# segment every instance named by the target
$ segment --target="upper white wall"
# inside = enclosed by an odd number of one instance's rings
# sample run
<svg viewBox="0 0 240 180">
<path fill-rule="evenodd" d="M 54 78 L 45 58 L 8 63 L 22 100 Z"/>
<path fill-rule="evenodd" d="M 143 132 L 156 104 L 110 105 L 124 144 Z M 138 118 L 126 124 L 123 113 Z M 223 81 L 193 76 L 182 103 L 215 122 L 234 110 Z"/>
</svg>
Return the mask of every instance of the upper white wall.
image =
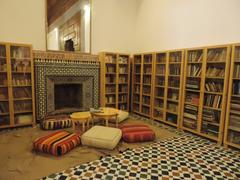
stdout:
<svg viewBox="0 0 240 180">
<path fill-rule="evenodd" d="M 182 48 L 229 43 L 236 42 L 240 42 L 240 25 L 239 21 L 240 13 L 240 0 L 138 0 L 139 6 L 136 22 L 135 52 L 153 51 L 173 49 Z"/>
<path fill-rule="evenodd" d="M 138 0 L 92 0 L 92 53 L 96 53 L 101 51 L 105 51 L 122 52 L 129 53 L 133 51 L 135 46 L 134 39 L 136 17 L 137 3 Z"/>
<path fill-rule="evenodd" d="M 32 44 L 34 49 L 39 50 L 46 50 L 45 31 L 45 0 L 0 0 L 0 41 L 9 42 L 21 43 Z"/>
</svg>

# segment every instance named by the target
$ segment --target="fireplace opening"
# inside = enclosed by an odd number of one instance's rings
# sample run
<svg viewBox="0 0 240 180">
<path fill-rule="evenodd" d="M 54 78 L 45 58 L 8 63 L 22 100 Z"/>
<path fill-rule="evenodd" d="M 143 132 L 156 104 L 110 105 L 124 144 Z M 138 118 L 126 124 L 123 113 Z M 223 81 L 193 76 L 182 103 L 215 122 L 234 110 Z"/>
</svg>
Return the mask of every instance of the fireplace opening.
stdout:
<svg viewBox="0 0 240 180">
<path fill-rule="evenodd" d="M 55 84 L 54 87 L 54 96 L 55 110 L 66 109 L 76 108 L 81 108 L 82 106 L 82 84 Z"/>
</svg>

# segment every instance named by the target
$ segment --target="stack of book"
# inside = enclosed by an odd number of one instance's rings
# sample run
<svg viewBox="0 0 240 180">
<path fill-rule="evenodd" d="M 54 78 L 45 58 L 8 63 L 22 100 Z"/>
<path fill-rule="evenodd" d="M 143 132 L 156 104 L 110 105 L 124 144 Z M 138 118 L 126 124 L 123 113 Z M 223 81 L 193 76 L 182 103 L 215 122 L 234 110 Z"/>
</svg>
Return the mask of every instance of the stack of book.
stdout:
<svg viewBox="0 0 240 180">
<path fill-rule="evenodd" d="M 198 118 L 198 107 L 197 106 L 189 105 L 185 105 L 184 112 L 184 119 L 187 118 L 185 119 L 197 120 Z"/>
<path fill-rule="evenodd" d="M 200 81 L 197 79 L 187 79 L 186 86 L 187 89 L 200 90 Z"/>
<path fill-rule="evenodd" d="M 128 57 L 126 56 L 120 56 L 118 62 L 122 64 L 127 64 L 128 62 Z"/>
<path fill-rule="evenodd" d="M 197 121 L 190 119 L 189 119 L 185 117 L 184 118 L 183 124 L 185 128 L 186 127 L 192 129 L 196 129 L 197 127 Z"/>
<path fill-rule="evenodd" d="M 222 92 L 223 90 L 223 82 L 216 82 L 210 81 L 212 82 L 206 82 L 205 85 L 205 90 L 209 92 Z"/>
<path fill-rule="evenodd" d="M 205 95 L 204 100 L 204 105 L 210 107 L 217 108 L 221 108 L 222 96 L 220 95 L 211 95 L 207 94 L 209 95 Z"/>
<path fill-rule="evenodd" d="M 220 113 L 216 112 L 213 110 L 207 109 L 203 109 L 203 113 L 202 118 L 203 121 L 212 122 L 219 122 L 220 117 Z"/>
</svg>

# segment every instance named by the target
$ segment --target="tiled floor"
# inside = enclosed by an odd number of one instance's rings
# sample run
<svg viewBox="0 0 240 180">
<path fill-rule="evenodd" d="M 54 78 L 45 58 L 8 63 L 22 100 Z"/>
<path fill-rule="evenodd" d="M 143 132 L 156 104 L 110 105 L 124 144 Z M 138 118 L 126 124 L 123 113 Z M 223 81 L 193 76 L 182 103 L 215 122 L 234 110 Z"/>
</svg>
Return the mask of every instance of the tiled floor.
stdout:
<svg viewBox="0 0 240 180">
<path fill-rule="evenodd" d="M 239 152 L 224 148 L 214 143 L 200 137 L 186 133 L 181 133 L 181 136 L 173 138 L 160 142 L 155 143 L 147 146 L 125 151 L 118 155 L 111 157 L 107 157 L 71 168 L 61 172 L 44 177 L 43 179 L 90 179 L 166 179 L 225 179 L 240 179 L 240 157 Z"/>
</svg>

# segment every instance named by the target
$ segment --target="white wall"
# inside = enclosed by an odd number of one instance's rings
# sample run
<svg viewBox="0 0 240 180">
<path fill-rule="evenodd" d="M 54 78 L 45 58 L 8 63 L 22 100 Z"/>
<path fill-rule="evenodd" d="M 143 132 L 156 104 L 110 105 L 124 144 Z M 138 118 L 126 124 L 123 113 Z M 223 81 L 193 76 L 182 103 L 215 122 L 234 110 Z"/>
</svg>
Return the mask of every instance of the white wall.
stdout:
<svg viewBox="0 0 240 180">
<path fill-rule="evenodd" d="M 133 51 L 135 45 L 133 35 L 134 37 L 135 29 L 137 0 L 92 0 L 92 52 L 95 53 L 102 51 L 124 52 L 128 53 Z"/>
<path fill-rule="evenodd" d="M 240 42 L 240 0 L 139 0 L 139 7 L 136 22 L 135 52 L 162 50 L 181 48 L 194 47 L 209 45 L 221 44 L 235 42 Z"/>
<path fill-rule="evenodd" d="M 39 50 L 45 50 L 46 46 L 45 35 L 45 5 L 44 0 L 0 0 L 0 41 L 9 42 L 22 43 L 33 44 L 33 48 Z"/>
</svg>

